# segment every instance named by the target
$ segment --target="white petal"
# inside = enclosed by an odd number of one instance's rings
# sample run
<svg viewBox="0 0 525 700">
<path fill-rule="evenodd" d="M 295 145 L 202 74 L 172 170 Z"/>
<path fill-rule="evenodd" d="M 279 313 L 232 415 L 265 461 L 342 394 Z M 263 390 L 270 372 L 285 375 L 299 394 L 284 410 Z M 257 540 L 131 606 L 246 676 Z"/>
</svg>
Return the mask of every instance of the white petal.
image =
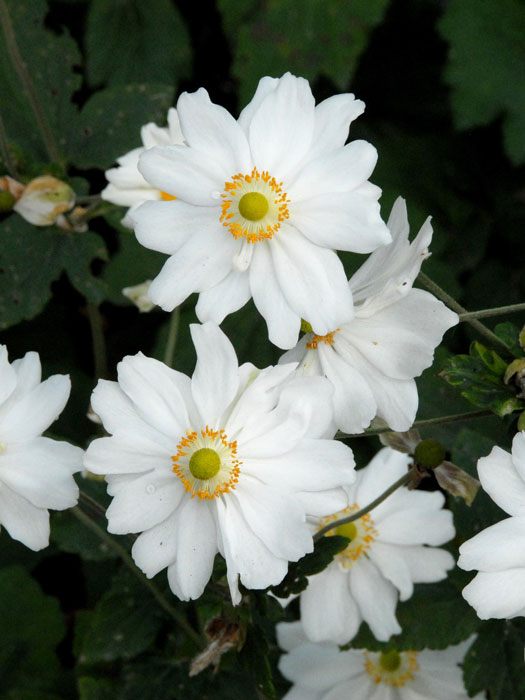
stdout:
<svg viewBox="0 0 525 700">
<path fill-rule="evenodd" d="M 147 248 L 171 255 L 181 248 L 188 240 L 195 230 L 203 230 L 214 232 L 220 236 L 220 226 L 218 222 L 219 212 L 218 208 L 194 206 L 181 200 L 173 201 L 147 202 L 134 210 L 131 216 L 133 220 L 136 237 L 141 244 Z"/>
<path fill-rule="evenodd" d="M 301 170 L 298 176 L 288 188 L 288 195 L 293 203 L 323 194 L 333 192 L 350 192 L 369 179 L 377 161 L 377 151 L 370 143 L 360 140 L 356 140 L 341 148 L 322 153 L 319 157 L 307 163 Z M 386 240 L 391 241 L 390 235 L 386 231 Z"/>
<path fill-rule="evenodd" d="M 151 300 L 166 311 L 170 311 L 181 304 L 191 293 L 204 291 L 221 282 L 232 269 L 232 260 L 238 245 L 232 237 L 224 234 L 218 225 L 210 225 L 209 229 L 203 228 L 197 231 L 167 260 L 158 276 L 154 279 L 149 289 L 148 295 Z"/>
<path fill-rule="evenodd" d="M 193 93 L 182 93 L 177 102 L 177 110 L 183 135 L 188 146 L 198 151 L 230 173 L 230 177 L 239 172 L 244 173 L 251 171 L 252 165 L 248 143 L 245 135 L 235 120 L 226 109 L 212 103 L 206 90 L 201 88 Z"/>
<path fill-rule="evenodd" d="M 376 403 L 373 395 L 366 381 L 346 359 L 337 352 L 337 344 L 330 346 L 321 342 L 318 346 L 318 355 L 322 370 L 325 376 L 330 380 L 334 387 L 334 417 L 337 427 L 348 433 L 360 433 L 368 426 L 376 414 Z"/>
<path fill-rule="evenodd" d="M 297 341 L 300 328 L 301 318 L 299 314 L 291 308 L 285 298 L 275 273 L 270 251 L 271 243 L 261 242 L 256 245 L 256 249 L 249 270 L 249 280 L 255 306 L 266 322 L 270 341 L 279 347 L 284 349 L 292 347 Z"/>
<path fill-rule="evenodd" d="M 310 640 L 319 642 L 328 640 L 340 644 L 344 644 L 353 638 L 357 632 L 362 619 L 361 615 L 348 587 L 348 573 L 340 570 L 337 564 L 331 564 L 324 572 L 310 578 L 308 587 L 301 595 L 300 601 L 301 615 L 305 633 Z"/>
<path fill-rule="evenodd" d="M 236 394 L 239 386 L 238 363 L 234 348 L 230 341 L 217 325 L 210 321 L 202 325 L 194 324 L 190 325 L 191 334 L 197 355 L 197 362 L 192 378 L 192 392 L 196 406 L 208 426 L 212 427 L 221 427 L 217 423 L 221 415 L 232 401 Z"/>
<path fill-rule="evenodd" d="M 290 207 L 291 221 L 308 239 L 319 246 L 360 253 L 368 253 L 391 242 L 390 234 L 380 215 L 379 203 L 366 201 L 354 192 L 326 192 L 295 203 Z"/>
<path fill-rule="evenodd" d="M 7 346 L 3 345 L 0 348 L 0 405 L 3 404 L 15 388 L 17 382 L 15 369 L 10 364 L 8 358 Z"/>
<path fill-rule="evenodd" d="M 177 527 L 179 520 L 177 511 L 176 511 L 162 522 L 139 535 L 132 547 L 132 556 L 137 566 L 145 573 L 148 578 L 152 578 L 163 569 L 169 566 L 175 561 L 177 550 Z"/>
<path fill-rule="evenodd" d="M 150 148 L 142 154 L 139 161 L 139 169 L 146 180 L 158 189 L 194 205 L 217 207 L 217 195 L 224 190 L 224 184 L 232 175 L 230 171 L 221 164 L 214 160 L 210 160 L 205 154 L 183 145 Z"/>
<path fill-rule="evenodd" d="M 483 488 L 495 502 L 502 509 L 512 516 L 525 516 L 525 482 L 518 472 L 510 454 L 500 448 L 495 446 L 487 457 L 479 459 L 477 466 L 479 478 Z"/>
<path fill-rule="evenodd" d="M 278 85 L 264 97 L 250 121 L 249 130 L 249 140 L 255 164 L 260 171 L 267 170 L 279 181 L 284 178 L 301 162 L 311 145 L 314 131 L 314 118 L 315 102 L 309 85 L 306 80 L 287 73 L 280 80 Z"/>
<path fill-rule="evenodd" d="M 5 486 L 0 486 L 0 523 L 9 533 L 12 538 L 21 542 L 26 546 L 35 551 L 45 548 L 49 543 L 50 528 L 49 523 L 49 512 L 45 509 L 36 507 L 24 498 Z"/>
<path fill-rule="evenodd" d="M 315 107 L 315 126 L 312 146 L 309 153 L 309 158 L 315 158 L 316 156 L 343 146 L 348 138 L 350 123 L 364 112 L 365 105 L 361 100 L 355 99 L 354 94 L 339 94 L 326 99 Z"/>
<path fill-rule="evenodd" d="M 298 620 L 293 622 L 280 622 L 276 624 L 275 630 L 278 646 L 285 651 L 289 651 L 308 642 L 301 621 Z"/>
<path fill-rule="evenodd" d="M 238 122 L 242 129 L 248 134 L 249 126 L 253 117 L 266 97 L 268 95 L 276 89 L 281 79 L 265 76 L 259 80 L 258 86 L 252 99 L 241 112 Z"/>
<path fill-rule="evenodd" d="M 356 485 L 356 499 L 360 506 L 364 507 L 378 496 L 404 474 L 408 471 L 408 466 L 410 462 L 409 456 L 389 448 L 383 448 L 376 454 L 366 468 L 359 470 Z M 374 510 L 374 518 L 376 518 L 381 511 L 382 505 Z M 389 503 L 394 496 L 392 496 L 383 503 Z"/>
<path fill-rule="evenodd" d="M 517 472 L 525 483 L 525 431 L 521 431 L 514 436 L 512 443 L 512 458 L 513 464 Z"/>
<path fill-rule="evenodd" d="M 485 573 L 481 571 L 463 590 L 463 596 L 467 601 L 474 608 L 481 619 L 497 618 L 511 618 L 525 615 L 525 567 L 506 571 Z"/>
<path fill-rule="evenodd" d="M 141 127 L 141 139 L 145 149 L 148 149 L 157 146 L 169 145 L 174 143 L 171 139 L 167 127 L 159 127 L 156 123 L 150 122 Z"/>
<path fill-rule="evenodd" d="M 171 457 L 177 452 L 175 439 L 173 443 L 173 450 L 167 450 L 160 444 L 154 453 L 142 444 L 130 444 L 130 442 L 119 437 L 108 437 L 93 440 L 87 449 L 84 461 L 85 468 L 93 473 L 105 475 L 110 474 L 137 474 L 157 469 L 166 471 L 173 467 Z"/>
<path fill-rule="evenodd" d="M 357 660 L 359 653 L 354 651 L 339 651 L 338 647 L 333 646 L 308 643 L 304 643 L 282 658 L 279 667 L 284 676 L 298 683 L 303 687 L 316 692 L 326 691 L 335 685 L 363 670 L 363 665 L 361 659 Z"/>
<path fill-rule="evenodd" d="M 173 439 L 176 444 L 180 438 L 185 435 L 190 426 L 188 415 L 184 400 L 174 379 L 175 371 L 156 359 L 147 357 L 140 352 L 134 356 L 127 356 L 117 365 L 119 385 L 133 403 L 136 412 L 143 420 Z"/>
<path fill-rule="evenodd" d="M 201 322 L 210 321 L 220 324 L 226 316 L 242 308 L 251 297 L 248 272 L 242 272 L 232 269 L 223 280 L 210 289 L 201 292 L 196 307 L 196 312 L 197 316 Z"/>
<path fill-rule="evenodd" d="M 381 576 L 375 565 L 364 557 L 361 557 L 351 568 L 349 579 L 350 589 L 363 618 L 368 624 L 376 639 L 386 642 L 392 634 L 399 634 L 401 629 L 395 616 L 395 611 L 397 603 L 397 592 L 393 585 Z"/>
<path fill-rule="evenodd" d="M 39 508 L 51 508 L 59 510 L 74 506 L 78 499 L 78 488 L 72 476 L 82 468 L 82 449 L 69 444 L 41 437 L 20 445 L 9 445 L 4 453 L 0 455 L 0 481 Z"/>
<path fill-rule="evenodd" d="M 525 516 L 508 518 L 489 527 L 480 532 L 460 546 L 460 557 L 457 563 L 460 567 L 467 570 L 476 569 L 487 572 L 499 571 L 512 568 L 525 568 L 525 552 L 522 545 L 525 540 Z"/>
<path fill-rule="evenodd" d="M 13 404 L 5 402 L 0 408 L 0 440 L 7 443 L 25 441 L 41 435 L 58 417 L 67 402 L 71 387 L 69 376 L 63 375 L 53 375 L 30 391 L 19 397 Z"/>
<path fill-rule="evenodd" d="M 333 251 L 313 245 L 290 225 L 284 226 L 273 239 L 270 248 L 276 276 L 285 298 L 292 310 L 311 324 L 313 331 L 319 335 L 325 335 L 351 320 L 354 314 L 351 294 L 342 263 Z"/>
<path fill-rule="evenodd" d="M 122 486 L 114 497 L 106 513 L 108 520 L 108 531 L 115 534 L 124 534 L 146 530 L 157 525 L 167 518 L 178 506 L 184 493 L 183 485 L 174 474 L 160 474 L 154 472 L 144 474 Z"/>
<path fill-rule="evenodd" d="M 366 672 L 362 672 L 362 677 L 356 677 L 348 681 L 340 683 L 323 696 L 321 700 L 347 700 L 351 697 L 351 700 L 397 700 L 392 687 L 384 684 L 374 687 L 371 682 L 370 678 Z"/>
<path fill-rule="evenodd" d="M 23 358 L 16 360 L 11 364 L 16 373 L 16 388 L 14 393 L 18 396 L 26 393 L 36 388 L 41 381 L 41 366 L 38 353 L 34 352 L 27 352 Z M 3 401 L 0 398 L 0 403 Z"/>
<path fill-rule="evenodd" d="M 217 542 L 216 527 L 210 504 L 206 502 L 188 498 L 178 513 L 178 523 L 176 535 L 177 541 L 177 554 L 174 566 L 170 567 L 169 574 L 170 583 L 175 575 L 183 600 L 196 599 L 201 595 L 212 573 L 214 558 L 217 551 Z"/>
<path fill-rule="evenodd" d="M 381 541 L 393 544 L 410 545 L 420 544 L 441 545 L 454 537 L 455 532 L 452 519 L 451 511 L 440 510 L 439 506 L 444 502 L 441 492 L 430 493 L 426 492 L 408 492 L 407 501 L 405 509 L 394 512 L 376 521 L 376 527 Z M 409 496 L 426 496 L 419 505 L 415 502 L 410 508 L 409 502 Z"/>
</svg>

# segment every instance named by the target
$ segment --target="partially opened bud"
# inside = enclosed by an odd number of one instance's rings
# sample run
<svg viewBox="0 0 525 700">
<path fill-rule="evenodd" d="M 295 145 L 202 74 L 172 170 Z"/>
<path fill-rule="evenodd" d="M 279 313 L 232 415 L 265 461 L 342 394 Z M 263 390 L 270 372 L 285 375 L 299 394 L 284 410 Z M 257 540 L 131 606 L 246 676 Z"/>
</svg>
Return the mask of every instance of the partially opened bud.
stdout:
<svg viewBox="0 0 525 700">
<path fill-rule="evenodd" d="M 45 226 L 52 225 L 59 216 L 73 207 L 75 200 L 75 195 L 71 187 L 62 181 L 47 174 L 34 179 L 27 186 L 13 208 L 16 212 L 29 222 L 37 226 Z"/>
</svg>

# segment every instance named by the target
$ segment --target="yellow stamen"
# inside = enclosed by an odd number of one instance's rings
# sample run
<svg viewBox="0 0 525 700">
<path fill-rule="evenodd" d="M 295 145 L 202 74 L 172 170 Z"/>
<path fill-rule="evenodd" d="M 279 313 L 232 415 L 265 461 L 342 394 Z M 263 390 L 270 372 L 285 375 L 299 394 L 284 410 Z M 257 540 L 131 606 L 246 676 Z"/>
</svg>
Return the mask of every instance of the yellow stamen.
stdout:
<svg viewBox="0 0 525 700">
<path fill-rule="evenodd" d="M 411 651 L 397 652 L 395 649 L 390 651 L 382 653 L 364 652 L 365 662 L 365 669 L 374 682 L 377 684 L 381 683 L 395 687 L 401 687 L 405 685 L 407 681 L 414 680 L 414 675 L 419 669 L 419 665 L 417 661 L 417 652 Z"/>
<path fill-rule="evenodd" d="M 378 534 L 374 527 L 374 523 L 369 512 L 357 520 L 349 523 L 337 526 L 337 521 L 360 509 L 357 503 L 356 503 L 339 512 L 322 518 L 318 526 L 318 530 L 334 522 L 334 529 L 328 532 L 327 537 L 336 534 L 345 536 L 351 540 L 347 547 L 336 555 L 336 559 L 343 568 L 350 568 L 357 559 L 370 550 L 371 546 Z"/>
<path fill-rule="evenodd" d="M 314 335 L 311 341 L 306 344 L 307 349 L 317 349 L 319 343 L 322 342 L 326 344 L 331 346 L 335 341 L 334 337 L 337 332 L 341 330 L 338 327 L 337 329 L 323 336 L 318 335 Z"/>
<path fill-rule="evenodd" d="M 160 191 L 161 199 L 161 200 L 165 201 L 169 201 L 177 199 L 176 198 L 176 197 L 163 191 Z"/>
</svg>

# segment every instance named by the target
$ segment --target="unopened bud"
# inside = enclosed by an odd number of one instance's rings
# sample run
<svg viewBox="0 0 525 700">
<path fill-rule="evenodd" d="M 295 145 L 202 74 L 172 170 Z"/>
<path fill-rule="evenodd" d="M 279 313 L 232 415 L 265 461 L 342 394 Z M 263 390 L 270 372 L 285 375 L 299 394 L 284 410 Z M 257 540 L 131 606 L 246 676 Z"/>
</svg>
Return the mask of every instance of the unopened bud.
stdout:
<svg viewBox="0 0 525 700">
<path fill-rule="evenodd" d="M 50 175 L 45 175 L 34 179 L 25 188 L 22 195 L 16 203 L 13 209 L 26 220 L 36 226 L 45 226 L 52 225 L 59 216 L 73 207 L 75 200 L 75 195 L 71 187 L 62 181 Z"/>
<path fill-rule="evenodd" d="M 155 306 L 148 297 L 148 291 L 151 284 L 151 280 L 147 280 L 140 284 L 122 289 L 122 294 L 132 301 L 139 310 L 142 313 L 151 311 Z"/>
</svg>

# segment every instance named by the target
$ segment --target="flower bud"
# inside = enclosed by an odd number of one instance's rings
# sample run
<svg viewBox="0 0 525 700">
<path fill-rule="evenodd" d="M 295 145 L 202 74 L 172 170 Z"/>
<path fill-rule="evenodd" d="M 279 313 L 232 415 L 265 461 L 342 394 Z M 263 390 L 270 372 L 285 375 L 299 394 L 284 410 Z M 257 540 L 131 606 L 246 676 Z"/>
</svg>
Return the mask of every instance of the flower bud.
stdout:
<svg viewBox="0 0 525 700">
<path fill-rule="evenodd" d="M 36 226 L 45 226 L 52 225 L 59 216 L 73 207 L 75 200 L 75 195 L 72 189 L 66 183 L 49 175 L 44 175 L 34 179 L 24 189 L 23 193 L 14 206 L 13 209 L 26 220 Z"/>
<path fill-rule="evenodd" d="M 147 280 L 140 284 L 122 289 L 122 294 L 132 301 L 137 307 L 141 313 L 148 312 L 152 310 L 155 306 L 148 297 L 148 291 L 151 284 L 151 280 Z"/>
</svg>

